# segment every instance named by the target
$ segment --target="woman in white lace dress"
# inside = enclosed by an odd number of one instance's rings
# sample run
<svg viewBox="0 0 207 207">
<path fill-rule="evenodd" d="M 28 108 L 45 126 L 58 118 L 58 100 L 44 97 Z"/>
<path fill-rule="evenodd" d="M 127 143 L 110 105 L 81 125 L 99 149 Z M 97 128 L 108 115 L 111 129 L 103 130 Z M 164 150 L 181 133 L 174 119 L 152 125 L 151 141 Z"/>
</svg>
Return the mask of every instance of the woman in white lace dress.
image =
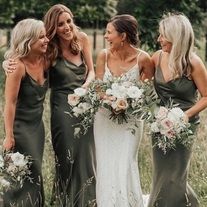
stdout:
<svg viewBox="0 0 207 207">
<path fill-rule="evenodd" d="M 126 123 L 120 125 L 109 119 L 109 114 L 106 110 L 102 109 L 96 114 L 94 128 L 97 165 L 97 177 L 96 194 L 98 207 L 143 207 L 142 193 L 140 183 L 137 157 L 140 140 L 141 140 L 143 131 L 143 122 L 138 120 L 137 121 L 138 128 L 135 128 L 136 132 L 134 136 L 128 128 L 131 127 L 130 122 Z M 149 55 L 145 52 L 137 47 L 139 42 L 137 30 L 138 25 L 136 19 L 130 15 L 117 15 L 111 19 L 107 25 L 105 37 L 109 44 L 110 48 L 102 50 L 97 57 L 96 70 L 96 75 L 97 79 L 101 79 L 107 81 L 111 76 L 133 81 L 139 79 L 149 79 L 153 76 L 154 68 Z"/>
</svg>

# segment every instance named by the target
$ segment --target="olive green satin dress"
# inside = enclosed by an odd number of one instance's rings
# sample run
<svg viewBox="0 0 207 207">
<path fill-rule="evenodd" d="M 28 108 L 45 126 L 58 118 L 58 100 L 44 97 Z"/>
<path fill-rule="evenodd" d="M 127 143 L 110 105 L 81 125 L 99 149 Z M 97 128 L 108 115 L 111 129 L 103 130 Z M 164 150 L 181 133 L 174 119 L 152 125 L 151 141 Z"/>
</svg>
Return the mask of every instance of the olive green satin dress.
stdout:
<svg viewBox="0 0 207 207">
<path fill-rule="evenodd" d="M 69 94 L 73 93 L 75 88 L 81 87 L 85 80 L 86 76 L 86 68 L 83 63 L 79 66 L 76 65 L 62 58 L 58 58 L 54 66 L 50 70 L 51 101 L 51 124 L 52 142 L 55 154 L 56 162 L 56 175 L 54 185 L 53 200 L 55 200 L 58 207 L 79 207 L 92 206 L 93 201 L 95 200 L 95 177 L 94 173 L 95 161 L 94 151 L 95 151 L 94 145 L 93 126 L 89 129 L 87 134 L 78 138 L 74 138 L 74 125 L 80 121 L 77 117 L 72 117 L 64 112 L 71 112 L 67 100 Z"/>
<path fill-rule="evenodd" d="M 175 150 L 171 150 L 164 154 L 162 150 L 156 147 L 153 147 L 153 180 L 151 193 L 149 202 L 148 207 L 184 207 L 188 206 L 193 207 L 199 207 L 198 201 L 194 192 L 191 188 L 187 182 L 188 172 L 192 150 L 192 145 L 190 149 L 185 147 L 181 145 L 177 145 Z M 156 70 L 155 75 L 154 85 L 158 95 L 161 100 L 160 105 L 164 106 L 167 105 L 170 99 L 175 103 L 179 104 L 178 108 L 179 107 L 185 111 L 195 104 L 197 96 L 197 89 L 195 83 L 191 80 L 184 76 L 180 78 L 166 82 L 165 81 L 159 64 Z M 191 118 L 190 122 L 197 124 L 199 120 L 198 116 L 194 116 L 196 117 Z M 152 139 L 153 145 L 154 143 Z"/>
<path fill-rule="evenodd" d="M 14 129 L 15 147 L 14 151 L 17 151 L 25 155 L 30 155 L 32 159 L 31 172 L 32 174 L 29 176 L 33 179 L 33 183 L 27 180 L 24 183 L 22 188 L 16 188 L 12 190 L 6 191 L 3 197 L 4 201 L 4 207 L 42 207 L 44 204 L 44 195 L 42 181 L 42 161 L 43 155 L 45 134 L 44 127 L 42 119 L 43 109 L 43 104 L 48 86 L 48 80 L 46 79 L 43 85 L 39 85 L 27 72 L 23 79 L 22 79 L 18 96 L 16 107 L 16 111 L 14 125 Z"/>
</svg>

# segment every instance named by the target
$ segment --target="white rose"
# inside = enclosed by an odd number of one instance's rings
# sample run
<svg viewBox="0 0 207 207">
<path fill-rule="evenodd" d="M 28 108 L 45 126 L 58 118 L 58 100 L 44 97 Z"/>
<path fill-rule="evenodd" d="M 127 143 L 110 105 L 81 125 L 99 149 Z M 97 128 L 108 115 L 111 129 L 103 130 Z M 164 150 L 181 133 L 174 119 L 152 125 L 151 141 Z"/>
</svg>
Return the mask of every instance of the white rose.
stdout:
<svg viewBox="0 0 207 207">
<path fill-rule="evenodd" d="M 185 115 L 184 113 L 180 108 L 176 107 L 174 108 L 172 108 L 169 112 L 168 114 L 168 118 L 172 121 L 179 124 L 180 123 L 182 122 Z"/>
<path fill-rule="evenodd" d="M 74 92 L 75 94 L 81 97 L 82 96 L 86 95 L 87 91 L 85 88 L 80 88 L 82 87 L 75 89 Z"/>
<path fill-rule="evenodd" d="M 15 166 L 17 166 L 22 167 L 26 165 L 27 163 L 24 158 L 24 155 L 19 153 L 20 152 L 16 152 L 16 153 L 11 154 L 11 158 Z"/>
<path fill-rule="evenodd" d="M 79 103 L 80 97 L 78 95 L 74 94 L 69 94 L 68 97 L 68 102 L 71 106 L 75 106 Z"/>
<path fill-rule="evenodd" d="M 134 98 L 139 99 L 141 96 L 143 92 L 143 91 L 139 89 L 139 88 L 135 86 L 131 86 L 129 89 L 128 87 L 127 94 L 130 98 Z"/>
</svg>

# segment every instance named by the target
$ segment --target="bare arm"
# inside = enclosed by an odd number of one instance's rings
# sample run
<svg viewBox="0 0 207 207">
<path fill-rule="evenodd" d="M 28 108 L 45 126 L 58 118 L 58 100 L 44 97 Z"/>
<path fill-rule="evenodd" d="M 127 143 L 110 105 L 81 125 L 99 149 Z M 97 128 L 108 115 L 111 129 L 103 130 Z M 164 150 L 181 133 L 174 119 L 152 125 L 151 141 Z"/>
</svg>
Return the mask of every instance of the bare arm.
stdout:
<svg viewBox="0 0 207 207">
<path fill-rule="evenodd" d="M 149 79 L 150 81 L 154 75 L 155 68 L 154 63 L 148 53 L 142 51 L 142 54 L 140 55 L 139 66 L 140 68 L 141 80 Z"/>
<path fill-rule="evenodd" d="M 96 79 L 104 80 L 103 79 L 103 78 L 105 70 L 105 51 L 103 50 L 97 55 L 96 64 L 96 70 L 95 75 L 96 73 Z"/>
<path fill-rule="evenodd" d="M 197 114 L 203 110 L 207 107 L 207 72 L 203 62 L 201 60 L 197 55 L 194 55 L 191 62 L 193 67 L 192 73 L 191 74 L 192 78 L 196 85 L 201 96 L 201 97 L 197 103 L 192 107 L 185 112 L 188 118 L 189 118 Z"/>
<path fill-rule="evenodd" d="M 92 56 L 92 51 L 90 42 L 88 37 L 85 33 L 81 32 L 81 36 L 82 44 L 83 49 L 82 50 L 85 62 L 87 66 L 88 72 L 88 74 L 85 82 L 83 86 L 81 87 L 87 87 L 91 81 L 95 79 L 95 75 Z"/>
<path fill-rule="evenodd" d="M 17 70 L 14 70 L 14 72 L 8 75 L 7 75 L 6 79 L 5 88 L 5 98 L 4 115 L 4 119 L 5 131 L 6 135 L 3 143 L 3 147 L 5 150 L 9 150 L 13 148 L 15 144 L 14 136 L 13 131 L 14 120 L 16 107 L 16 103 L 20 86 L 21 81 L 23 74 L 24 71 L 21 63 L 18 63 L 17 66 Z"/>
</svg>

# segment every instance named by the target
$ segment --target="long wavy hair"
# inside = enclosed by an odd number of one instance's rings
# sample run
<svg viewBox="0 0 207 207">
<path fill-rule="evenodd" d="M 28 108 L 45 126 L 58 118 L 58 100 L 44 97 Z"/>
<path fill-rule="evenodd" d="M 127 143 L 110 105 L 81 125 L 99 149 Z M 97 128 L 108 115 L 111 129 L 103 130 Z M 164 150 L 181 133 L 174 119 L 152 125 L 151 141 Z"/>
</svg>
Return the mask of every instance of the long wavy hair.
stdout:
<svg viewBox="0 0 207 207">
<path fill-rule="evenodd" d="M 172 71 L 173 76 L 174 78 L 184 76 L 182 75 L 190 76 L 192 68 L 192 66 L 190 60 L 193 52 L 194 46 L 194 34 L 192 26 L 189 20 L 186 16 L 182 14 L 169 13 L 164 15 L 163 16 L 163 17 L 159 24 L 159 31 L 168 41 L 172 43 L 172 47 L 171 51 L 169 55 L 169 67 Z"/>
<path fill-rule="evenodd" d="M 39 39 L 41 31 L 44 29 L 44 25 L 43 21 L 29 18 L 27 19 L 25 19 L 18 22 L 14 28 L 11 33 L 11 37 L 10 41 L 9 48 L 4 55 L 5 59 L 11 58 L 15 59 L 16 58 L 22 58 L 26 56 L 30 53 L 31 49 L 31 45 Z"/>
<path fill-rule="evenodd" d="M 62 13 L 67 12 L 73 20 L 73 15 L 69 8 L 61 4 L 57 4 L 53 6 L 52 6 L 45 15 L 44 17 L 44 21 L 46 30 L 46 35 L 49 40 L 48 48 L 47 53 L 47 57 L 49 60 L 49 61 L 53 62 L 57 57 L 62 55 L 62 51 L 59 44 L 59 40 L 56 33 L 57 33 L 58 21 L 59 17 Z M 79 28 L 75 25 L 73 21 L 71 23 L 71 29 L 73 33 L 73 37 L 71 41 L 68 49 L 70 50 L 72 54 L 76 55 L 79 54 L 79 53 L 81 49 L 77 34 L 79 30 Z"/>
</svg>

